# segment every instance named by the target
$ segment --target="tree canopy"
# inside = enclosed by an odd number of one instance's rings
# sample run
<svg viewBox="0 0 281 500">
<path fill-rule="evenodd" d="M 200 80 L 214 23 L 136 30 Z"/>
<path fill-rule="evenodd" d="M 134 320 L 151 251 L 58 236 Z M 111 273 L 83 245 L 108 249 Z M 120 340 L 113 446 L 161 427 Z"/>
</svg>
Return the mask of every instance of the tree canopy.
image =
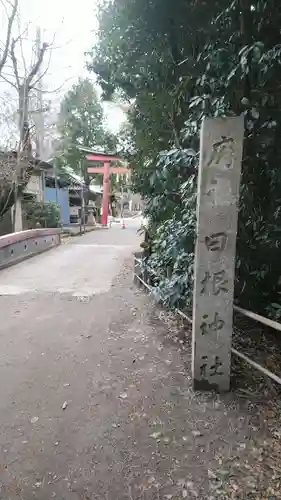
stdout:
<svg viewBox="0 0 281 500">
<path fill-rule="evenodd" d="M 281 112 L 280 74 L 281 70 L 280 24 L 281 14 L 278 0 L 210 0 L 206 1 L 190 0 L 114 0 L 105 4 L 100 11 L 99 43 L 93 49 L 89 69 L 95 72 L 107 98 L 117 90 L 132 104 L 129 119 L 131 126 L 128 135 L 130 162 L 134 167 L 134 186 L 145 198 L 153 229 L 153 264 L 160 276 L 159 291 L 170 304 L 191 302 L 194 235 L 194 197 L 198 159 L 199 132 L 203 116 L 219 117 L 245 114 L 245 131 L 236 262 L 236 297 L 241 305 L 279 316 L 281 311 L 278 300 L 280 289 L 279 256 L 281 216 L 280 208 Z"/>
<path fill-rule="evenodd" d="M 77 146 L 81 146 L 89 148 L 106 149 L 110 151 L 114 151 L 116 147 L 116 141 L 115 136 L 106 130 L 104 126 L 104 115 L 102 106 L 93 83 L 88 79 L 79 79 L 78 83 L 74 85 L 66 94 L 61 103 L 58 124 L 58 129 L 61 139 L 61 148 L 63 151 L 65 161 L 77 172 L 79 172 L 79 161 L 82 156 Z"/>
</svg>

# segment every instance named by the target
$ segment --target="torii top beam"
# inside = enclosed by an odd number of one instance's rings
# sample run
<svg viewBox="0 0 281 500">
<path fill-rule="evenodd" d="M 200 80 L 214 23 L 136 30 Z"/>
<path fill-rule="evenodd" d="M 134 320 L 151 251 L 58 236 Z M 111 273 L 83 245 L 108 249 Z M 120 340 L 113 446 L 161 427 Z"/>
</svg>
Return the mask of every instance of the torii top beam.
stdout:
<svg viewBox="0 0 281 500">
<path fill-rule="evenodd" d="M 121 158 L 117 156 L 108 154 L 100 153 L 93 153 L 95 154 L 90 154 L 86 155 L 86 156 L 87 161 L 102 161 L 105 165 L 105 163 L 109 163 L 113 161 L 121 161 Z M 129 173 L 130 170 L 126 167 L 122 166 L 118 167 L 117 166 L 113 167 L 110 167 L 110 173 L 116 173 L 114 174 L 121 173 L 119 174 Z M 101 173 L 104 173 L 104 167 L 94 167 L 90 166 L 86 168 L 89 174 Z"/>
<path fill-rule="evenodd" d="M 96 153 L 92 154 L 87 154 L 85 155 L 87 160 L 90 161 L 104 161 L 102 162 L 110 161 L 108 162 L 115 161 L 121 161 L 121 158 L 114 155 L 102 153 Z"/>
</svg>

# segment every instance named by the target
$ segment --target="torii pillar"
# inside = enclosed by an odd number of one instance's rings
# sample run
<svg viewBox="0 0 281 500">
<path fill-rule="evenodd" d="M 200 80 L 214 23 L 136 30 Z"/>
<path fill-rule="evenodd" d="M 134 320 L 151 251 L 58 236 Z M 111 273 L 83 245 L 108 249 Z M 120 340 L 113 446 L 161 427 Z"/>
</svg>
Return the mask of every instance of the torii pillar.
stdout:
<svg viewBox="0 0 281 500">
<path fill-rule="evenodd" d="M 99 173 L 103 173 L 103 189 L 102 212 L 102 225 L 107 226 L 108 222 L 109 207 L 110 173 L 119 173 L 121 174 L 130 172 L 127 167 L 110 167 L 110 163 L 113 161 L 120 161 L 121 158 L 111 155 L 98 153 L 96 154 L 92 154 L 86 155 L 87 161 L 103 161 L 103 167 L 87 167 L 87 172 L 90 174 Z"/>
</svg>

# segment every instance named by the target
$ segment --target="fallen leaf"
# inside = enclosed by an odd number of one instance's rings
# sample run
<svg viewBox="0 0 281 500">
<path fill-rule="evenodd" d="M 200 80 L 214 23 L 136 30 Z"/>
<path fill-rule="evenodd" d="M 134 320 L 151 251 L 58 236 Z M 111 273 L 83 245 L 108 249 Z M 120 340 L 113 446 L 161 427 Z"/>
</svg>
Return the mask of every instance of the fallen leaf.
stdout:
<svg viewBox="0 0 281 500">
<path fill-rule="evenodd" d="M 119 397 L 122 399 L 126 399 L 128 397 L 127 394 L 128 393 L 121 393 Z"/>
<path fill-rule="evenodd" d="M 193 430 L 192 433 L 194 437 L 198 437 L 202 436 L 202 433 L 201 432 L 197 430 Z"/>
<path fill-rule="evenodd" d="M 152 437 L 154 439 L 158 439 L 161 435 L 163 433 L 159 432 L 155 432 L 153 433 L 148 437 Z"/>
</svg>

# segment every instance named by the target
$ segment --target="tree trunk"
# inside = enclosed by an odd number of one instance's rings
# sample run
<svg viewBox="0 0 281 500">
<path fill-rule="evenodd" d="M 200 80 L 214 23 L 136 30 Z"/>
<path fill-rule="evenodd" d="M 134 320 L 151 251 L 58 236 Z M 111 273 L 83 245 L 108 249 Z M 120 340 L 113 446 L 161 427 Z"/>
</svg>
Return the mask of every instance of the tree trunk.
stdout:
<svg viewBox="0 0 281 500">
<path fill-rule="evenodd" d="M 16 174 L 14 182 L 14 208 L 13 221 L 14 231 L 22 230 L 22 220 L 21 201 L 19 197 L 19 185 L 25 180 L 25 172 L 23 171 L 28 165 L 28 160 L 31 156 L 31 146 L 28 119 L 28 89 L 25 80 L 18 90 L 19 104 L 19 125 L 20 141 L 17 156 Z"/>
<path fill-rule="evenodd" d="M 30 139 L 28 118 L 29 100 L 28 89 L 25 81 L 19 88 L 19 120 L 20 142 L 20 150 L 23 154 L 23 156 L 30 156 L 31 152 L 31 144 Z"/>
</svg>

